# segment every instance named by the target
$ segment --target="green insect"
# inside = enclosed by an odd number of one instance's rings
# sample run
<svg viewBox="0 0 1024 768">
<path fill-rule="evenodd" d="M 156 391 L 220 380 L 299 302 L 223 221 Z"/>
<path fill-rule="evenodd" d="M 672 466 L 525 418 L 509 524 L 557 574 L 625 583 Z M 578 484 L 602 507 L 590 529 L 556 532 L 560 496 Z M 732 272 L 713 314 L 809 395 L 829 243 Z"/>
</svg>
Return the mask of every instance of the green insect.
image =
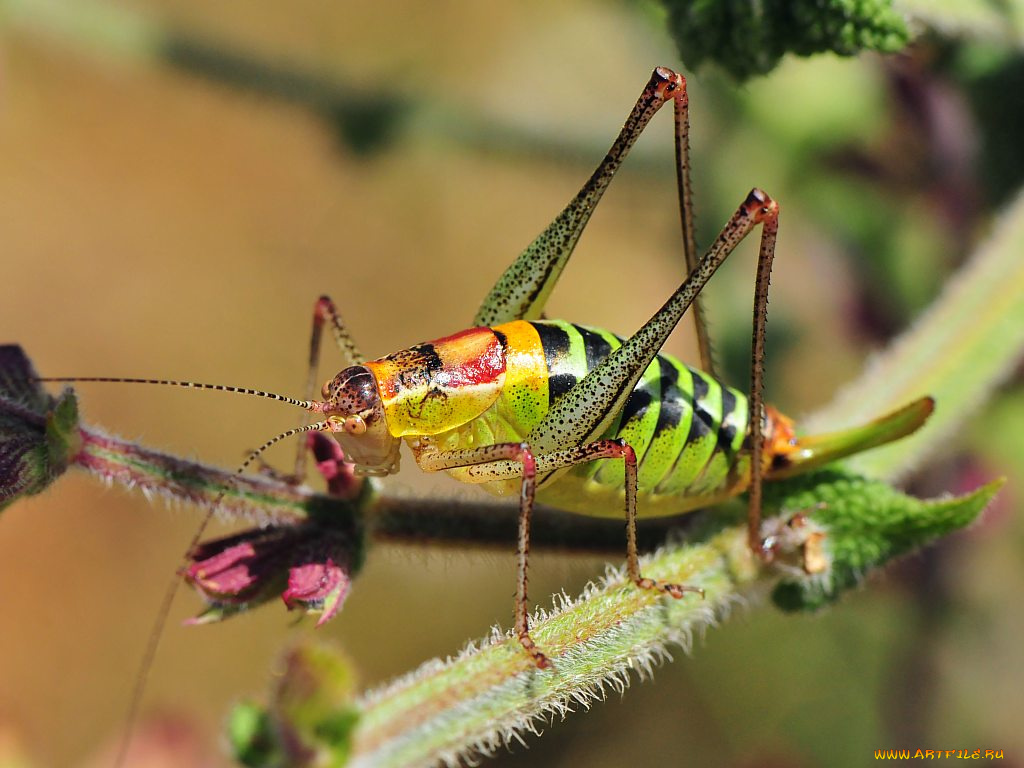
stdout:
<svg viewBox="0 0 1024 768">
<path fill-rule="evenodd" d="M 763 481 L 783 478 L 906 435 L 919 427 L 933 408 L 927 397 L 865 426 L 826 436 L 797 438 L 790 420 L 762 402 L 764 343 L 768 286 L 779 221 L 779 204 L 757 188 L 749 193 L 703 257 L 698 259 L 694 241 L 688 155 L 688 104 L 685 78 L 666 68 L 655 69 L 611 149 L 573 200 L 504 272 L 483 302 L 469 329 L 370 361 L 361 354 L 330 299 L 323 297 L 316 304 L 311 345 L 309 391 L 305 401 L 248 389 L 165 381 L 156 383 L 244 392 L 299 405 L 322 419 L 269 440 L 264 448 L 285 436 L 314 430 L 333 433 L 358 474 L 382 476 L 398 472 L 400 444 L 406 442 L 423 471 L 445 471 L 461 482 L 474 483 L 495 494 L 519 497 L 518 567 L 514 630 L 526 652 L 541 669 L 551 664 L 529 635 L 527 606 L 527 574 L 531 514 L 536 499 L 580 514 L 624 517 L 627 524 L 627 571 L 635 585 L 681 598 L 700 589 L 643 577 L 637 560 L 636 517 L 678 514 L 749 492 L 749 544 L 761 558 L 772 558 L 772 542 L 763 537 L 760 524 Z M 650 320 L 629 338 L 544 317 L 544 306 L 592 213 L 627 154 L 654 114 L 669 102 L 674 106 L 678 189 L 687 277 Z M 760 225 L 761 232 L 753 315 L 753 345 L 749 396 L 716 381 L 698 300 L 699 292 L 738 243 Z M 703 370 L 688 367 L 659 350 L 692 304 L 696 313 Z M 324 324 L 351 365 L 324 384 L 321 401 L 312 398 Z"/>
</svg>

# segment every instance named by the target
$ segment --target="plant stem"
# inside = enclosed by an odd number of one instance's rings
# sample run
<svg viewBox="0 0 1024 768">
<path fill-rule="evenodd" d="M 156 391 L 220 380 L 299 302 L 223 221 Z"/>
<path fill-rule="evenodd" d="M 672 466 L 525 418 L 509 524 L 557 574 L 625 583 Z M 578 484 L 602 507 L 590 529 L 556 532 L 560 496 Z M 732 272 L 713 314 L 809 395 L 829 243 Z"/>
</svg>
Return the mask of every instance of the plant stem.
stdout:
<svg viewBox="0 0 1024 768">
<path fill-rule="evenodd" d="M 606 687 L 622 690 L 628 683 L 627 672 L 631 669 L 647 674 L 655 662 L 667 656 L 666 647 L 670 642 L 688 648 L 693 634 L 718 620 L 751 589 L 771 586 L 762 569 L 750 556 L 743 525 L 726 529 L 703 544 L 664 552 L 644 564 L 644 575 L 704 588 L 704 599 L 692 594 L 678 600 L 665 600 L 658 592 L 637 589 L 617 571 L 610 572 L 602 585 L 591 588 L 575 603 L 563 596 L 550 616 L 540 612 L 534 617 L 532 635 L 554 662 L 553 671 L 538 671 L 516 639 L 494 632 L 478 651 L 471 644 L 454 662 L 431 662 L 385 688 L 365 695 L 359 704 L 363 712 L 354 742 L 351 766 L 403 766 L 444 762 L 455 765 L 458 756 L 473 752 L 488 753 L 540 718 L 602 696 Z"/>
<path fill-rule="evenodd" d="M 308 506 L 316 495 L 308 487 L 291 485 L 269 477 L 237 474 L 193 461 L 175 457 L 105 433 L 92 427 L 84 427 L 80 429 L 82 440 L 81 449 L 74 459 L 74 463 L 109 483 L 115 483 L 139 490 L 148 497 L 155 494 L 169 500 L 191 502 L 202 508 L 208 508 L 215 504 L 227 515 L 247 518 L 262 524 L 272 521 L 279 524 L 295 523 L 306 519 Z"/>
</svg>

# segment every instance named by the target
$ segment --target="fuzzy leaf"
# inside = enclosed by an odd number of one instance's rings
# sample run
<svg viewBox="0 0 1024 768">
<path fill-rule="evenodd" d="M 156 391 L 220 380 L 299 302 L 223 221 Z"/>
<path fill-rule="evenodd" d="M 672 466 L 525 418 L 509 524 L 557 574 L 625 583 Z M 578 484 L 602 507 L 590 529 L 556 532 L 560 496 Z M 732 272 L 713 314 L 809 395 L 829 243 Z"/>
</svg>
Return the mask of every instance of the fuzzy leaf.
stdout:
<svg viewBox="0 0 1024 768">
<path fill-rule="evenodd" d="M 20 497 L 39 493 L 51 484 L 67 467 L 80 448 L 81 444 L 78 422 L 77 401 L 69 389 L 56 398 L 51 397 L 33 380 L 37 376 L 20 346 L 3 344 L 0 348 L 0 510 Z"/>
<path fill-rule="evenodd" d="M 786 482 L 783 496 L 773 502 L 789 510 L 813 510 L 809 516 L 827 532 L 823 540 L 824 555 L 831 562 L 824 574 L 783 581 L 773 592 L 774 603 L 785 610 L 813 610 L 836 600 L 842 592 L 858 584 L 865 574 L 895 558 L 920 548 L 951 532 L 969 525 L 989 503 L 1005 481 L 996 480 L 967 495 L 924 501 L 908 496 L 882 482 L 835 470 L 828 470 Z"/>
<path fill-rule="evenodd" d="M 826 51 L 849 57 L 867 49 L 891 54 L 900 50 L 908 43 L 909 35 L 902 16 L 892 9 L 890 0 L 748 0 L 662 0 L 668 11 L 669 29 L 675 40 L 683 61 L 690 69 L 697 69 L 707 62 L 714 62 L 738 80 L 769 72 L 787 52 L 807 56 Z"/>
</svg>

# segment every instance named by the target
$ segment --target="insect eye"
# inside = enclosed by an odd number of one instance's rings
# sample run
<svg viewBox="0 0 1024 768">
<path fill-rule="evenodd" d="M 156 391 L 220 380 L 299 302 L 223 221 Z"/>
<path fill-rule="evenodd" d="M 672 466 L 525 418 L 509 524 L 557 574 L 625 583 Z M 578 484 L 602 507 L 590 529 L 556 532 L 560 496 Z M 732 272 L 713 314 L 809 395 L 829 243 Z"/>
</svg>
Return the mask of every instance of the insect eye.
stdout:
<svg viewBox="0 0 1024 768">
<path fill-rule="evenodd" d="M 331 391 L 333 380 L 327 380 L 324 384 L 321 390 L 321 393 L 324 400 L 329 400 L 331 396 Z"/>
</svg>

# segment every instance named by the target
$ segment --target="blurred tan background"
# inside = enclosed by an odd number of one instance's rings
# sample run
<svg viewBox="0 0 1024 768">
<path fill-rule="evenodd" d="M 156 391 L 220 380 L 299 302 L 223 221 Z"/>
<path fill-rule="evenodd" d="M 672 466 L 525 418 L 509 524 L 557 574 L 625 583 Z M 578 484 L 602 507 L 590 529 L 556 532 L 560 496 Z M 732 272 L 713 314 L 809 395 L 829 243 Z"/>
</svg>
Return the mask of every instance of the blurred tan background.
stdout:
<svg viewBox="0 0 1024 768">
<path fill-rule="evenodd" d="M 83 32 L 61 37 L 11 12 L 0 45 L 0 341 L 22 343 L 42 374 L 188 378 L 300 394 L 313 299 L 323 292 L 335 297 L 365 352 L 376 356 L 465 327 L 497 274 L 574 194 L 619 128 L 654 65 L 680 66 L 653 6 L 595 2 L 337 4 L 256 2 L 216 7 L 188 0 L 111 5 L 208 45 L 337 82 L 367 96 L 395 95 L 394 139 L 367 153 L 357 151 L 309 106 L 218 82 Z M 572 717 L 495 764 L 861 766 L 878 747 L 1005 748 L 1009 764 L 1022 764 L 1021 588 L 1019 494 L 1011 485 L 988 522 L 946 544 L 941 558 L 917 558 L 819 618 L 786 618 L 766 609 L 736 618 L 624 696 Z M 170 510 L 72 471 L 45 495 L 11 507 L 0 524 L 0 737 L 34 766 L 102 764 L 118 732 L 156 606 L 198 519 L 194 509 Z M 825 401 L 857 371 L 878 339 L 856 330 L 859 297 L 848 256 L 875 247 L 829 229 L 809 203 L 830 187 L 801 153 L 828 141 L 877 150 L 896 118 L 880 60 L 787 62 L 774 76 L 739 89 L 713 77 L 692 79 L 693 150 L 702 243 L 756 183 L 782 201 L 783 215 L 771 310 L 770 394 L 780 407 L 799 416 Z M 339 644 L 356 660 L 365 686 L 379 683 L 512 619 L 513 555 L 374 548 L 340 617 L 316 634 Z M 644 321 L 679 280 L 681 259 L 671 156 L 671 117 L 658 118 L 595 216 L 550 305 L 550 314 L 627 333 Z M 145 696 L 144 717 L 187 751 L 177 764 L 223 765 L 218 732 L 230 701 L 264 691 L 283 645 L 314 630 L 275 605 L 220 625 L 185 629 L 177 623 L 201 608 L 194 595 L 180 594 Z M 149 388 L 85 385 L 78 388 L 84 420 L 151 445 L 226 466 L 296 419 L 287 407 L 239 397 Z M 902 233 L 910 310 L 927 303 L 960 253 L 932 206 L 899 198 L 911 222 Z M 752 292 L 753 248 L 745 248 L 708 292 L 714 332 L 743 345 Z M 538 604 L 563 585 L 571 594 L 604 569 L 595 559 L 539 556 L 530 589 Z M 441 495 L 471 494 L 444 479 L 424 478 L 409 460 L 391 487 Z M 981 478 L 1020 469 L 996 451 L 972 462 Z M 921 585 L 941 593 L 940 607 L 920 605 Z M 690 335 L 678 333 L 671 351 L 689 356 Z M 890 189 L 875 192 L 883 209 L 895 207 Z M 287 468 L 291 447 L 269 457 Z"/>
</svg>

